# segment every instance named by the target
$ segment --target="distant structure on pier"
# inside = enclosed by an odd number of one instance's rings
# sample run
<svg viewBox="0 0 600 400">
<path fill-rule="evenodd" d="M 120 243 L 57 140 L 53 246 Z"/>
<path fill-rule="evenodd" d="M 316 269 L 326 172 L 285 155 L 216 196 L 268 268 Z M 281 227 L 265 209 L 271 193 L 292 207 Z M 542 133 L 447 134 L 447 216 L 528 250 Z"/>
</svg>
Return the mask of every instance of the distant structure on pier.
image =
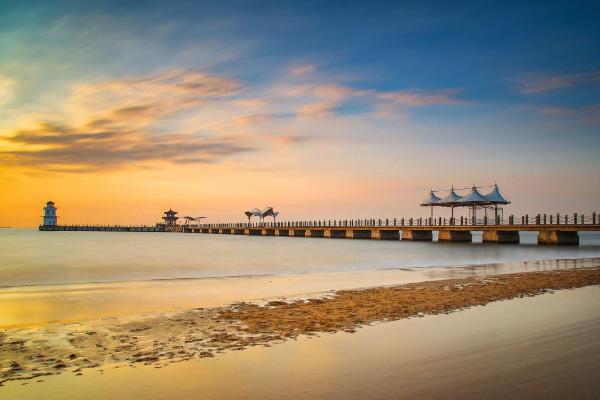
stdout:
<svg viewBox="0 0 600 400">
<path fill-rule="evenodd" d="M 57 219 L 58 217 L 56 213 L 57 210 L 55 206 L 55 202 L 49 201 L 46 203 L 46 207 L 44 207 L 43 224 L 43 226 L 56 226 L 57 224 Z"/>
<path fill-rule="evenodd" d="M 480 208 L 485 210 L 489 209 L 493 209 L 495 214 L 495 218 L 498 218 L 499 205 L 507 205 L 512 203 L 500 193 L 498 185 L 494 183 L 492 192 L 484 195 L 480 193 L 478 189 L 487 187 L 477 186 L 473 185 L 469 193 L 463 196 L 456 194 L 454 186 L 450 189 L 448 195 L 442 198 L 436 195 L 439 191 L 432 190 L 426 198 L 420 204 L 420 206 L 427 207 L 431 207 L 431 216 L 433 219 L 433 207 L 451 207 L 452 217 L 454 217 L 454 208 L 459 207 L 469 207 L 471 217 L 476 218 L 476 209 Z"/>
<path fill-rule="evenodd" d="M 250 222 L 252 217 L 258 217 L 260 222 L 264 222 L 265 217 L 270 216 L 272 217 L 274 222 L 276 221 L 276 217 L 280 214 L 278 211 L 273 211 L 273 207 L 269 206 L 262 210 L 255 208 L 252 209 L 244 212 L 248 219 L 249 224 Z"/>
<path fill-rule="evenodd" d="M 179 218 L 175 215 L 179 213 L 171 209 L 168 210 L 163 213 L 166 215 L 161 218 L 164 220 L 164 225 L 167 227 L 175 227 Z"/>
</svg>

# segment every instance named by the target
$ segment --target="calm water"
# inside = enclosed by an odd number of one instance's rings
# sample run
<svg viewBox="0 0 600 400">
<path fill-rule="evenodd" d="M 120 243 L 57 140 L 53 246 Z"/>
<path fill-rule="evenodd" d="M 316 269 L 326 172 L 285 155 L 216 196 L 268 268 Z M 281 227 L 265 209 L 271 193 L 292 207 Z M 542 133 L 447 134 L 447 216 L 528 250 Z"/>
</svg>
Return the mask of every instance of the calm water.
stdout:
<svg viewBox="0 0 600 400">
<path fill-rule="evenodd" d="M 24 229 L 0 229 L 0 286 L 12 286 L 119 281 L 142 281 L 156 279 L 176 279 L 251 275 L 329 272 L 391 268 L 462 265 L 549 259 L 564 259 L 600 256 L 600 235 L 593 233 L 581 233 L 579 247 L 536 246 L 537 233 L 522 233 L 522 245 L 480 244 L 481 237 L 475 236 L 473 244 L 388 241 L 347 240 L 190 234 L 97 232 L 42 232 Z"/>
</svg>

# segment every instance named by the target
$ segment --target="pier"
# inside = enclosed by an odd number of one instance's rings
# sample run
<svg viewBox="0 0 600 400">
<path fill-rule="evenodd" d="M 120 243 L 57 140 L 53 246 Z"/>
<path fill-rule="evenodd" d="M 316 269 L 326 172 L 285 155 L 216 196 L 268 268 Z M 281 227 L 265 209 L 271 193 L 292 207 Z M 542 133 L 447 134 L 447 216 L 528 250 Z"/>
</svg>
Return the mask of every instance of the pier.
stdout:
<svg viewBox="0 0 600 400">
<path fill-rule="evenodd" d="M 421 218 L 366 219 L 293 221 L 258 223 L 227 223 L 203 224 L 196 226 L 182 226 L 182 232 L 189 233 L 295 237 L 316 238 L 426 241 L 432 241 L 434 232 L 438 233 L 438 242 L 472 242 L 472 231 L 483 231 L 483 243 L 499 243 L 516 244 L 520 242 L 520 231 L 538 231 L 538 245 L 579 245 L 579 231 L 600 231 L 600 214 L 585 215 L 575 213 L 571 215 L 547 214 L 538 214 L 532 217 L 528 215 L 520 217 L 510 216 L 506 219 L 496 218 Z"/>
<path fill-rule="evenodd" d="M 263 211 L 255 209 L 245 212 L 249 222 L 200 224 L 202 217 L 177 217 L 178 212 L 171 209 L 164 212 L 163 221 L 152 226 L 140 225 L 58 225 L 55 203 L 49 201 L 44 209 L 43 224 L 39 226 L 39 231 L 92 231 L 115 232 L 167 232 L 287 237 L 349 239 L 432 241 L 436 232 L 438 242 L 472 242 L 472 232 L 483 232 L 483 243 L 495 243 L 516 244 L 520 243 L 520 232 L 529 231 L 538 232 L 538 245 L 578 245 L 580 231 L 600 231 L 600 214 L 594 212 L 588 215 L 575 213 L 571 214 L 542 214 L 504 217 L 498 214 L 498 208 L 494 204 L 494 215 L 488 219 L 486 207 L 500 196 L 496 185 L 493 193 L 487 195 L 483 208 L 486 213 L 482 218 L 477 218 L 474 204 L 469 217 L 405 218 L 336 219 L 299 221 L 275 221 L 280 212 L 275 212 L 272 207 L 268 207 Z M 428 200 L 425 205 L 442 204 L 438 200 Z M 273 217 L 273 222 L 267 222 L 263 219 L 268 216 Z M 258 222 L 251 222 L 252 215 L 260 218 Z M 503 199 L 496 201 L 504 204 L 509 201 Z M 185 220 L 185 224 L 178 224 L 179 219 Z M 474 186 L 472 193 L 478 193 Z M 491 197 L 497 191 L 497 197 Z"/>
<path fill-rule="evenodd" d="M 164 232 L 168 231 L 164 227 L 158 226 L 126 226 L 116 225 L 112 226 L 108 225 L 39 225 L 39 231 L 94 231 L 117 232 Z"/>
</svg>

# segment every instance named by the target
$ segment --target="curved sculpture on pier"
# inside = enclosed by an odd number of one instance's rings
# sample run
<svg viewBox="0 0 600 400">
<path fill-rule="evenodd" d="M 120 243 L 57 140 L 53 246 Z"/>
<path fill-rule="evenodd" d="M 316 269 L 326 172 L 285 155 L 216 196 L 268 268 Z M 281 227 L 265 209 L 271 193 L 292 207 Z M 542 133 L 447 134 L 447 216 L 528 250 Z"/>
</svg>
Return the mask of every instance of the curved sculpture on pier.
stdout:
<svg viewBox="0 0 600 400">
<path fill-rule="evenodd" d="M 273 217 L 274 223 L 276 219 L 276 218 L 279 214 L 280 213 L 275 211 L 272 209 L 274 208 L 269 206 L 262 210 L 255 208 L 252 209 L 244 212 L 248 219 L 249 224 L 250 223 L 252 217 L 258 217 L 260 222 L 264 221 L 264 218 L 269 216 Z"/>
</svg>

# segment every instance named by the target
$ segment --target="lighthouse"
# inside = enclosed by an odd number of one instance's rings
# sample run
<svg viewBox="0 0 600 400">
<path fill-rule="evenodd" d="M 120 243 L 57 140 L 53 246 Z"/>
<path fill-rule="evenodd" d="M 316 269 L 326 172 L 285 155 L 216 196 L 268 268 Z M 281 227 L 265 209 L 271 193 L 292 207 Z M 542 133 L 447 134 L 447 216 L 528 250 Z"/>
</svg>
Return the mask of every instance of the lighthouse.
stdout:
<svg viewBox="0 0 600 400">
<path fill-rule="evenodd" d="M 55 203 L 51 201 L 46 202 L 46 207 L 44 207 L 43 225 L 46 226 L 55 226 L 57 225 L 57 221 L 56 208 L 54 205 Z"/>
</svg>

